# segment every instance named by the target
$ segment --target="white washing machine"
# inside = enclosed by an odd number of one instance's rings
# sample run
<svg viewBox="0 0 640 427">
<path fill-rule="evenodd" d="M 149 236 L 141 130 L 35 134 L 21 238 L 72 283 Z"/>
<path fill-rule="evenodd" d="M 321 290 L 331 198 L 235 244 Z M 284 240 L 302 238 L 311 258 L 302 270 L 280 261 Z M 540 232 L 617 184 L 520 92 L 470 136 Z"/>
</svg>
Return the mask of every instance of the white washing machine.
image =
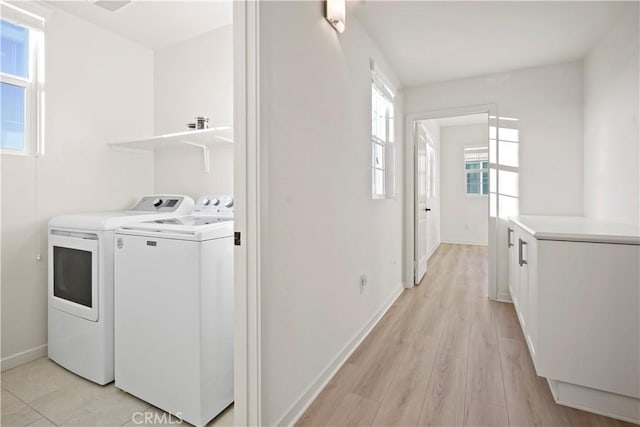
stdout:
<svg viewBox="0 0 640 427">
<path fill-rule="evenodd" d="M 230 196 L 207 196 L 199 198 L 191 216 L 130 224 L 122 227 L 116 233 L 115 274 L 115 386 L 144 400 L 197 426 L 203 426 L 233 402 L 233 201 Z"/>
<path fill-rule="evenodd" d="M 194 205 L 193 199 L 185 196 L 163 195 L 143 196 L 129 211 L 76 214 L 55 217 L 49 222 L 48 249 L 48 355 L 50 359 L 69 370 L 85 378 L 102 385 L 114 381 L 113 304 L 113 272 L 114 233 L 117 228 L 128 223 L 147 220 L 169 218 L 190 212 Z"/>
</svg>

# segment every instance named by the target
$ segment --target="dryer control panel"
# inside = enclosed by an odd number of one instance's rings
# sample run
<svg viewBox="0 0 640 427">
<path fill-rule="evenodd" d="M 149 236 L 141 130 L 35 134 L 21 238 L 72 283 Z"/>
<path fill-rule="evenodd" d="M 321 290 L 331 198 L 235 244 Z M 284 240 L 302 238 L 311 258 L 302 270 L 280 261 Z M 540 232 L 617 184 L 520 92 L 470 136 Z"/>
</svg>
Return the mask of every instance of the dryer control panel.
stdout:
<svg viewBox="0 0 640 427">
<path fill-rule="evenodd" d="M 206 215 L 222 217 L 233 217 L 234 200 L 232 195 L 206 195 L 199 198 L 194 207 L 192 215 Z"/>
<path fill-rule="evenodd" d="M 148 196 L 143 196 L 134 207 L 129 210 L 135 212 L 175 212 L 179 210 L 188 212 L 188 210 L 193 204 L 192 199 L 186 196 L 170 195 L 152 195 Z"/>
</svg>

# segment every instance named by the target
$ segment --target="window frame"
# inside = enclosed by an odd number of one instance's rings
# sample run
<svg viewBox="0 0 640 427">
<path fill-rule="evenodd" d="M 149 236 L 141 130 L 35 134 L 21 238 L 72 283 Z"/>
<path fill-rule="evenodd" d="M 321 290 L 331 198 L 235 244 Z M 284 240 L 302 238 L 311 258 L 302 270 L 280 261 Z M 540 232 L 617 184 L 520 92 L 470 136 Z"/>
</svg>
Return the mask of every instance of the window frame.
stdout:
<svg viewBox="0 0 640 427">
<path fill-rule="evenodd" d="M 371 181 L 371 196 L 373 200 L 381 200 L 394 197 L 394 175 L 395 143 L 395 105 L 394 100 L 395 96 L 395 92 L 391 87 L 372 61 L 371 62 L 372 69 L 371 96 L 370 108 L 371 110 Z M 385 101 L 385 113 L 384 111 L 385 131 L 384 140 L 380 139 L 374 127 L 374 115 L 380 113 L 376 109 L 375 101 L 376 91 L 378 96 Z M 376 187 L 376 172 L 383 174 L 382 189 Z M 382 156 L 381 166 L 377 163 L 376 148 L 381 148 Z"/>
<path fill-rule="evenodd" d="M 0 83 L 3 83 L 23 88 L 25 93 L 24 104 L 24 142 L 22 150 L 14 150 L 0 147 L 0 155 L 37 156 L 44 155 L 44 19 L 30 12 L 2 2 L 0 5 L 2 9 L 2 20 L 27 29 L 29 33 L 28 66 L 28 78 L 23 78 L 10 74 L 0 72 Z"/>
<path fill-rule="evenodd" d="M 463 148 L 463 161 L 464 183 L 464 187 L 465 195 L 469 197 L 486 197 L 490 194 L 489 172 L 490 168 L 489 155 L 489 147 L 481 146 L 469 146 Z M 468 193 L 468 178 L 469 174 L 480 174 L 480 193 Z M 473 160 L 467 159 L 467 151 L 475 151 L 486 153 L 486 159 L 481 159 Z M 467 169 L 467 163 L 475 163 L 479 162 L 481 167 L 473 169 Z M 485 173 L 487 178 L 487 193 L 484 192 L 483 177 L 484 179 Z M 486 167 L 482 167 L 482 163 L 486 163 Z"/>
</svg>

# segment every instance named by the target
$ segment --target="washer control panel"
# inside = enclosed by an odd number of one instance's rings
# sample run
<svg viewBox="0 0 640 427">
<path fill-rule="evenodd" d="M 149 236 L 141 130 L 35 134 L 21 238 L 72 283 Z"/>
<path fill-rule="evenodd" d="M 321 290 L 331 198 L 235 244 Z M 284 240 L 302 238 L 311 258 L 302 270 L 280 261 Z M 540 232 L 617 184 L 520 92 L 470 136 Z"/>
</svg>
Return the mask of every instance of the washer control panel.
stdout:
<svg viewBox="0 0 640 427">
<path fill-rule="evenodd" d="M 152 195 L 148 196 L 144 196 L 139 200 L 135 206 L 130 209 L 130 211 L 137 212 L 176 212 L 181 206 L 194 203 L 190 197 L 173 195 Z"/>
<path fill-rule="evenodd" d="M 194 207 L 192 214 L 232 217 L 233 215 L 234 200 L 232 195 L 204 195 L 198 199 Z"/>
</svg>

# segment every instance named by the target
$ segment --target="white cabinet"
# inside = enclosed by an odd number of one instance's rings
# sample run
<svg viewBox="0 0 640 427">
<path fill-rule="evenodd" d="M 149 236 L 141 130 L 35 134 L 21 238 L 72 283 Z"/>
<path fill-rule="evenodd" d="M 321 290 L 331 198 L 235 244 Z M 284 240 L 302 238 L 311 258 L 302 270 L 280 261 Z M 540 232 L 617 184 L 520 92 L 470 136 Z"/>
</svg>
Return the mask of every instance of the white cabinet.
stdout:
<svg viewBox="0 0 640 427">
<path fill-rule="evenodd" d="M 509 287 L 513 303 L 535 366 L 536 333 L 537 329 L 537 295 L 536 274 L 537 240 L 528 232 L 511 222 L 508 229 L 509 241 Z"/>
<path fill-rule="evenodd" d="M 509 220 L 509 289 L 537 374 L 548 379 L 556 402 L 562 404 L 634 422 L 640 423 L 640 235 L 636 229 L 574 217 L 544 217 L 522 216 Z"/>
<path fill-rule="evenodd" d="M 512 302 L 517 312 L 519 307 L 519 281 L 520 277 L 518 261 L 518 252 L 516 230 L 516 226 L 510 223 L 508 229 L 507 240 L 508 238 L 508 264 L 509 290 Z"/>
</svg>

